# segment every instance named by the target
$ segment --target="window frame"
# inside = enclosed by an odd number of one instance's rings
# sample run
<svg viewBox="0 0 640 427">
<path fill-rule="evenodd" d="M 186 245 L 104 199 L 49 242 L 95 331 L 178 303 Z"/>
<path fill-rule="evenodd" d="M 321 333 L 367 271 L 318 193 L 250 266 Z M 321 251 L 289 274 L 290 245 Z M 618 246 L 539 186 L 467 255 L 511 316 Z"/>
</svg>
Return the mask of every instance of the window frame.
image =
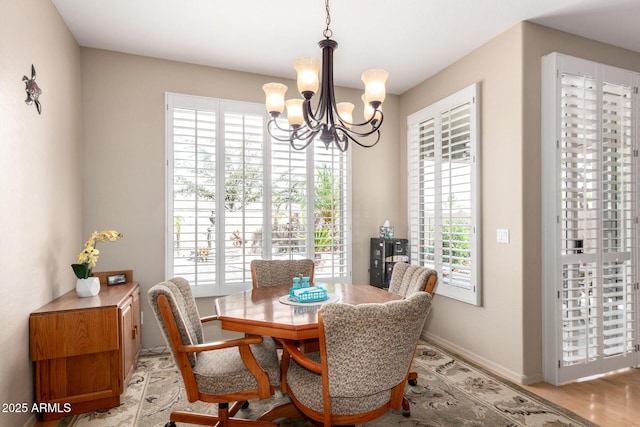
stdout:
<svg viewBox="0 0 640 427">
<path fill-rule="evenodd" d="M 480 83 L 475 83 L 407 117 L 408 221 L 412 263 L 437 270 L 439 275 L 439 283 L 435 293 L 481 307 L 481 269 L 482 265 L 481 248 L 481 193 L 479 97 Z M 420 243 L 420 220 L 424 218 L 425 198 L 420 195 L 419 178 L 420 146 L 421 142 L 418 130 L 421 124 L 434 120 L 434 141 L 442 137 L 440 122 L 444 112 L 453 110 L 469 103 L 469 109 L 470 189 L 470 230 L 469 237 L 471 261 L 469 287 L 455 286 L 444 279 L 443 268 L 446 264 L 442 261 L 443 248 L 442 241 L 434 241 L 434 262 L 427 262 L 418 255 L 426 253 L 430 250 Z M 437 194 L 443 186 L 441 178 L 434 173 L 433 183 L 435 191 L 432 210 L 436 227 L 443 226 L 442 213 L 442 204 L 436 207 Z M 433 152 L 441 158 L 443 152 L 436 152 L 438 144 Z M 436 165 L 441 164 L 436 160 Z"/>
<path fill-rule="evenodd" d="M 272 140 L 267 131 L 268 114 L 262 104 L 228 100 L 166 92 L 165 97 L 165 146 L 166 164 L 165 187 L 165 274 L 167 278 L 174 276 L 174 249 L 175 235 L 173 219 L 174 215 L 174 148 L 173 119 L 174 109 L 179 108 L 201 111 L 214 111 L 216 116 L 215 159 L 216 168 L 215 181 L 216 194 L 223 194 L 225 190 L 225 183 L 224 120 L 225 113 L 258 115 L 262 116 L 262 186 L 264 196 L 262 200 L 262 234 L 259 257 L 266 259 L 276 259 L 273 249 L 272 230 L 274 223 L 273 208 L 272 177 L 272 146 L 283 143 Z M 302 154 L 308 172 L 311 167 L 314 173 L 306 173 L 305 208 L 307 219 L 305 234 L 306 243 L 300 256 L 316 260 L 314 234 L 314 190 L 318 164 L 326 162 L 329 156 L 332 167 L 338 162 L 341 173 L 338 179 L 343 187 L 341 194 L 341 211 L 346 218 L 339 218 L 340 233 L 334 236 L 332 242 L 341 242 L 338 258 L 331 255 L 323 274 L 323 267 L 316 266 L 316 282 L 337 282 L 350 283 L 352 275 L 352 252 L 351 157 L 350 153 L 334 153 L 345 157 L 337 160 L 329 153 L 325 153 L 323 147 L 317 148 L 312 144 Z M 192 283 L 192 290 L 195 297 L 219 296 L 251 289 L 251 279 L 248 269 L 244 269 L 244 279 L 229 284 L 225 278 L 226 231 L 224 200 L 216 197 L 216 218 L 215 246 L 217 254 L 224 255 L 215 257 L 215 284 L 204 284 Z M 291 259 L 300 258 L 292 252 L 287 253 Z M 300 153 L 292 149 L 292 153 Z"/>
</svg>

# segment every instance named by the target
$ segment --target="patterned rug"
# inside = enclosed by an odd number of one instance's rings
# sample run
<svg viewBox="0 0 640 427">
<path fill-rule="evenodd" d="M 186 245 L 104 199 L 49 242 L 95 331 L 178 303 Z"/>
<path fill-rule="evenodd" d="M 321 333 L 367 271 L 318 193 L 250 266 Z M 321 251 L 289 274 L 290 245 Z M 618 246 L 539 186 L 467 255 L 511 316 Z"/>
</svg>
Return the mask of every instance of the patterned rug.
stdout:
<svg viewBox="0 0 640 427">
<path fill-rule="evenodd" d="M 407 385 L 405 393 L 411 404 L 411 416 L 405 419 L 399 411 L 392 411 L 376 420 L 361 427 L 416 427 L 475 426 L 508 427 L 523 426 L 562 427 L 575 426 L 592 427 L 596 425 L 563 408 L 532 394 L 517 385 L 504 380 L 457 356 L 431 344 L 420 341 L 412 369 L 418 372 L 419 377 L 417 386 Z M 175 368 L 169 354 L 141 357 L 135 372 L 119 407 L 106 411 L 85 414 L 64 418 L 58 427 L 164 427 L 172 411 L 183 410 L 215 414 L 216 405 L 198 402 L 190 404 L 186 399 L 180 374 Z M 254 419 L 272 407 L 288 402 L 288 397 L 279 394 L 271 399 L 251 401 L 249 407 L 235 415 L 243 418 Z M 303 420 L 282 420 L 281 427 L 305 427 L 314 425 Z"/>
</svg>

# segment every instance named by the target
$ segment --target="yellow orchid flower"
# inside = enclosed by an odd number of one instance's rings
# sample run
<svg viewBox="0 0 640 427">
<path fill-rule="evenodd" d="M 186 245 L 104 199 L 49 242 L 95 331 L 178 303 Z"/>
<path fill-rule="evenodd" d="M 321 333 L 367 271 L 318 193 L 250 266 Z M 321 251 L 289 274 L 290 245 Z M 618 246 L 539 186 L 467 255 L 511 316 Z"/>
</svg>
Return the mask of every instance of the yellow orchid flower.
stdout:
<svg viewBox="0 0 640 427">
<path fill-rule="evenodd" d="M 86 248 L 79 254 L 78 259 L 78 263 L 87 263 L 90 268 L 94 268 L 96 264 L 98 259 L 99 251 L 92 246 Z"/>
<path fill-rule="evenodd" d="M 100 252 L 95 247 L 96 243 L 100 241 L 115 241 L 122 237 L 122 234 L 114 230 L 105 230 L 100 232 L 94 231 L 85 243 L 83 251 L 77 256 L 77 264 L 72 264 L 72 267 L 77 277 L 82 279 L 91 276 L 91 270 L 96 266 Z"/>
<path fill-rule="evenodd" d="M 115 241 L 119 238 L 121 237 L 121 233 L 118 232 L 114 230 L 106 230 L 97 234 L 96 239 L 96 241 Z"/>
</svg>

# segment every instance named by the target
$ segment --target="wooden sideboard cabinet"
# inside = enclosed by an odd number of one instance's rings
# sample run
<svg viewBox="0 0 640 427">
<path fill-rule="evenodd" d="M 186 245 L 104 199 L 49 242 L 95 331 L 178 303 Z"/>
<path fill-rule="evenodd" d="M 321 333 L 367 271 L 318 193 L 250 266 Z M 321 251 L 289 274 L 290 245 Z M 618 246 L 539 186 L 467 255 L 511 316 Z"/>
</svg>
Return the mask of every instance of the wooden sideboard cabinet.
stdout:
<svg viewBox="0 0 640 427">
<path fill-rule="evenodd" d="M 120 397 L 134 372 L 141 343 L 140 337 L 141 323 L 140 290 L 138 282 L 132 282 L 132 270 L 126 270 L 128 283 L 110 286 L 106 285 L 106 275 L 120 272 L 95 273 L 101 280 L 101 292 L 95 297 L 79 298 L 74 289 L 30 314 L 30 348 L 31 358 L 35 363 L 35 382 L 36 402 L 50 404 L 46 407 L 65 408 L 65 411 L 40 413 L 42 420 L 51 420 L 70 415 L 115 407 L 120 404 Z"/>
</svg>

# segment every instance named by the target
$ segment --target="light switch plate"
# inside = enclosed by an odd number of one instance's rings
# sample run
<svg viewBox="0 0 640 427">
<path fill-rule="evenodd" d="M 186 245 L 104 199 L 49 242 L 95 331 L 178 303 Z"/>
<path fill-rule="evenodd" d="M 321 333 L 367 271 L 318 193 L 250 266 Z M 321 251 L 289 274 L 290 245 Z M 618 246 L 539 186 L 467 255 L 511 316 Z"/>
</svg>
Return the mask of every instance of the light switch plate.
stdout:
<svg viewBox="0 0 640 427">
<path fill-rule="evenodd" d="M 498 243 L 509 243 L 510 240 L 509 229 L 497 229 L 497 233 L 496 238 Z"/>
</svg>

